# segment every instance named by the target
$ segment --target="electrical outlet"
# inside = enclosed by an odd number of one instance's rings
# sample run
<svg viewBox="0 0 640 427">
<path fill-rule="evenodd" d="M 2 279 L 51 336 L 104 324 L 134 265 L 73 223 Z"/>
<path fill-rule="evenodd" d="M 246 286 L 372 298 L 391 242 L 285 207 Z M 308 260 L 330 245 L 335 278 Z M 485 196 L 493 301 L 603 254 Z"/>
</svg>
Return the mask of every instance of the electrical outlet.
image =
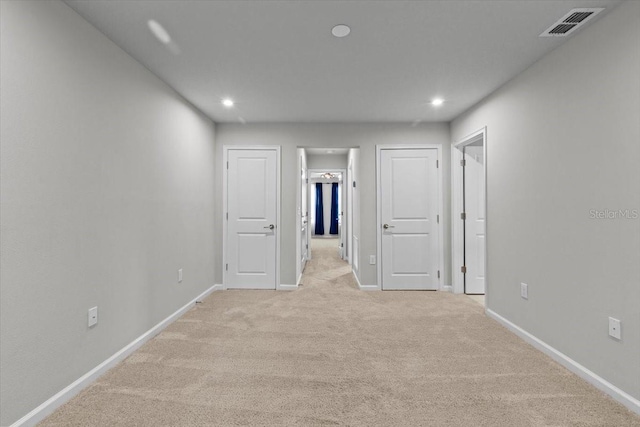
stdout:
<svg viewBox="0 0 640 427">
<path fill-rule="evenodd" d="M 525 283 L 521 283 L 520 286 L 521 293 L 521 297 L 524 299 L 528 299 L 528 285 Z"/>
<path fill-rule="evenodd" d="M 620 320 L 610 317 L 609 318 L 609 335 L 614 338 L 620 340 L 621 338 L 621 324 Z"/>
<path fill-rule="evenodd" d="M 178 282 L 181 283 L 183 279 L 183 271 L 184 270 L 180 269 L 178 271 Z"/>
<path fill-rule="evenodd" d="M 371 265 L 375 265 L 376 263 L 376 256 L 374 255 L 370 255 L 369 264 Z"/>
<path fill-rule="evenodd" d="M 88 311 L 88 327 L 91 327 L 97 324 L 98 320 L 98 306 L 91 308 Z"/>
</svg>

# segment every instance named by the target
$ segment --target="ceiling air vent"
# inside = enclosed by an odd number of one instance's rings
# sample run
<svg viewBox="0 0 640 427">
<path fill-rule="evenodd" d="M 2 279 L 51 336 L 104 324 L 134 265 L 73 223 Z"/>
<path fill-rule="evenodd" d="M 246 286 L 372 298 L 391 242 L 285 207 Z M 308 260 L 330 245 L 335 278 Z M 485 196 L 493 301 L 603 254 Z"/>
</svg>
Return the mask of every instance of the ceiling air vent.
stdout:
<svg viewBox="0 0 640 427">
<path fill-rule="evenodd" d="M 539 37 L 559 37 L 566 36 L 573 32 L 578 28 L 582 26 L 605 8 L 580 8 L 578 9 L 573 9 L 543 32 Z"/>
</svg>

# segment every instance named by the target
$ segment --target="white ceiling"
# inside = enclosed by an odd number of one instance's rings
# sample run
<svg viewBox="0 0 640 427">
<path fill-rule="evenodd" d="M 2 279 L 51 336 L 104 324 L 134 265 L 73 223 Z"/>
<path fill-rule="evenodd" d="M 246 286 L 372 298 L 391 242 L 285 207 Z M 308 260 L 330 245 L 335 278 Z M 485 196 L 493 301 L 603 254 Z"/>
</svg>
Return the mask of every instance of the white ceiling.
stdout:
<svg viewBox="0 0 640 427">
<path fill-rule="evenodd" d="M 67 4 L 159 77 L 217 122 L 305 122 L 450 121 L 569 38 L 537 36 L 571 9 L 578 7 L 607 7 L 596 19 L 602 19 L 620 0 L 420 1 L 143 1 L 66 0 Z M 161 44 L 148 30 L 147 21 L 153 18 L 167 29 L 174 43 L 170 46 Z M 331 36 L 331 28 L 337 24 L 348 24 L 352 30 L 350 36 L 340 39 Z M 233 109 L 226 109 L 219 103 L 222 97 L 232 97 L 237 103 Z M 435 96 L 443 97 L 446 103 L 438 109 L 428 104 Z"/>
</svg>

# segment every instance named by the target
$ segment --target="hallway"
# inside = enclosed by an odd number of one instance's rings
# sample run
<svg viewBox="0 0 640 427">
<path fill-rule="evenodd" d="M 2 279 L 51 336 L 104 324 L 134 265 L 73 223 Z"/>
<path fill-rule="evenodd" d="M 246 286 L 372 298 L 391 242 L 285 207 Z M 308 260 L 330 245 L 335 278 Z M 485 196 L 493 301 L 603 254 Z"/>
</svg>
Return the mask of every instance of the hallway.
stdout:
<svg viewBox="0 0 640 427">
<path fill-rule="evenodd" d="M 267 291 L 217 291 L 42 423 L 46 426 L 96 426 L 295 425 L 335 425 L 528 426 L 561 425 L 639 426 L 637 417 L 485 316 L 481 306 L 466 296 L 440 292 L 359 292 L 349 265 L 340 259 L 333 241 L 317 239 L 299 290 L 291 292 Z"/>
</svg>

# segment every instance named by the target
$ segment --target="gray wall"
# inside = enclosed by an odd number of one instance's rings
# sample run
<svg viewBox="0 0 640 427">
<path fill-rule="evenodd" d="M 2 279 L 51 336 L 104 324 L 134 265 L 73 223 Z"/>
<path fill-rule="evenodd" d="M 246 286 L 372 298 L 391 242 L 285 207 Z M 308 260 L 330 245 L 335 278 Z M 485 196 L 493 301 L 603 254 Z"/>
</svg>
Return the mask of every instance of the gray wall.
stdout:
<svg viewBox="0 0 640 427">
<path fill-rule="evenodd" d="M 359 162 L 360 218 L 360 280 L 363 285 L 376 285 L 376 266 L 368 263 L 369 255 L 376 255 L 376 200 L 375 177 L 375 146 L 382 144 L 443 144 L 444 211 L 445 247 L 445 268 L 443 283 L 449 284 L 450 259 L 449 196 L 450 178 L 449 166 L 450 148 L 449 127 L 447 123 L 436 123 L 419 125 L 382 123 L 340 124 L 293 124 L 218 124 L 216 130 L 216 235 L 222 235 L 222 178 L 223 146 L 260 145 L 278 145 L 282 147 L 281 256 L 281 283 L 286 284 L 295 284 L 295 226 L 296 198 L 295 183 L 298 175 L 296 153 L 296 147 L 321 147 L 325 148 L 340 147 L 360 147 Z M 216 283 L 222 283 L 222 245 L 216 245 Z"/>
<path fill-rule="evenodd" d="M 348 153 L 343 154 L 329 154 L 317 155 L 319 154 L 308 155 L 308 169 L 346 169 L 348 165 Z"/>
<path fill-rule="evenodd" d="M 477 106 L 452 123 L 452 136 L 455 141 L 483 126 L 487 125 L 488 211 L 488 307 L 565 354 L 636 398 L 640 398 L 640 219 L 591 219 L 591 210 L 640 209 L 640 2 L 627 2 L 583 30 Z M 608 337 L 608 316 L 622 320 L 622 342 Z M 520 299 L 520 281 L 529 284 L 529 301 Z"/>
<path fill-rule="evenodd" d="M 1 2 L 1 124 L 0 128 L 1 182 L 0 317 L 1 425 L 9 425 L 45 401 L 214 284 L 213 252 L 214 150 L 214 125 L 63 3 L 57 1 Z M 99 325 L 87 329 L 87 309 L 99 306 Z M 177 268 L 184 268 L 184 282 L 177 284 Z"/>
</svg>

